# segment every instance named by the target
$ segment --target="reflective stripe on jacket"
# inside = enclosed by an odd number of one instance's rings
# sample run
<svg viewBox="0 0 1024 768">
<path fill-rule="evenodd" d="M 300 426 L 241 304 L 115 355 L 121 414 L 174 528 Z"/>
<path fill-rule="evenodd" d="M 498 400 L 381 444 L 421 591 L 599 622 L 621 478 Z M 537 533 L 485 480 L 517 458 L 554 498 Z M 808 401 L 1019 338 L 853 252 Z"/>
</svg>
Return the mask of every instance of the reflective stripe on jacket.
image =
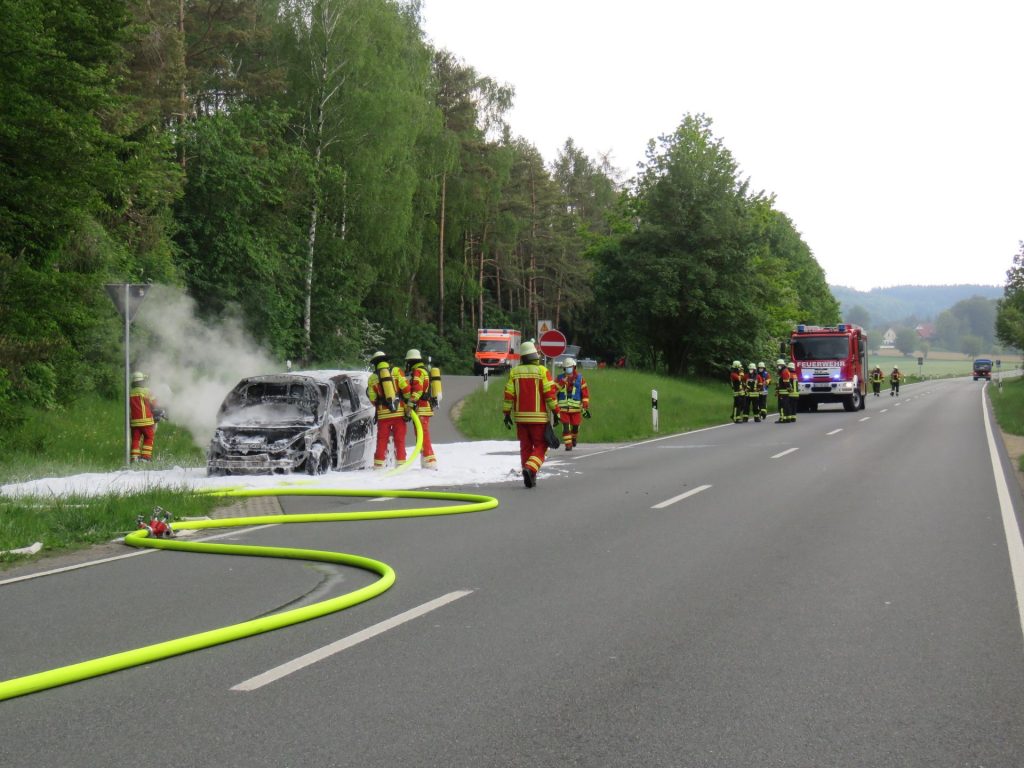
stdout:
<svg viewBox="0 0 1024 768">
<path fill-rule="evenodd" d="M 129 395 L 130 426 L 134 427 L 151 426 L 155 424 L 153 412 L 153 401 L 150 392 L 147 388 L 136 387 L 131 389 Z"/>
<path fill-rule="evenodd" d="M 401 418 L 405 415 L 401 405 L 407 397 L 410 390 L 409 385 L 401 370 L 397 367 L 391 369 L 391 376 L 395 387 L 396 397 L 399 401 L 398 408 L 393 412 L 385 395 L 383 386 L 377 373 L 371 374 L 368 380 L 367 394 L 371 402 L 375 404 L 378 420 L 396 418 Z"/>
<path fill-rule="evenodd" d="M 407 400 L 408 404 L 415 407 L 418 416 L 432 416 L 433 412 L 430 400 L 430 376 L 424 363 L 420 362 L 415 364 L 409 372 L 408 382 L 409 386 L 409 392 Z"/>
<path fill-rule="evenodd" d="M 559 375 L 556 379 L 558 404 L 560 408 L 570 412 L 579 411 L 583 409 L 589 409 L 589 391 L 587 383 L 582 376 L 574 373 L 571 378 L 564 374 Z"/>
<path fill-rule="evenodd" d="M 545 366 L 533 362 L 516 366 L 511 369 L 504 391 L 503 412 L 511 414 L 516 423 L 545 423 L 548 419 L 547 411 L 558 412 L 556 388 L 548 370 Z"/>
</svg>

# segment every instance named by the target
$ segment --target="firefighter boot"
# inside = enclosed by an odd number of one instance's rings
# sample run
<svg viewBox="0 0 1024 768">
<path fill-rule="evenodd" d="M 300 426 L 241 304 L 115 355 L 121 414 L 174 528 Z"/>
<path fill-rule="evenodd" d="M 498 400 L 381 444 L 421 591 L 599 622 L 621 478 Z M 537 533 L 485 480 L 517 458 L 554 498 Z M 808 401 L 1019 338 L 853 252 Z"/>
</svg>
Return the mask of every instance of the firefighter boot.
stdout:
<svg viewBox="0 0 1024 768">
<path fill-rule="evenodd" d="M 525 488 L 533 488 L 536 484 L 536 473 L 530 467 L 525 467 L 522 471 Z"/>
</svg>

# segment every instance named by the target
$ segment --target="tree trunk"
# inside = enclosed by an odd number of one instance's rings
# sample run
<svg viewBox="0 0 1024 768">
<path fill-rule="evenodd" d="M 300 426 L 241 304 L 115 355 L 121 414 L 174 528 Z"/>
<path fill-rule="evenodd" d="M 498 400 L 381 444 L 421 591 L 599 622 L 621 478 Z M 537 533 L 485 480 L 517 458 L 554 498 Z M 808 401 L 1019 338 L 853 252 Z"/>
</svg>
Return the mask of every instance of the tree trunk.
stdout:
<svg viewBox="0 0 1024 768">
<path fill-rule="evenodd" d="M 446 186 L 447 174 L 443 172 L 441 182 L 439 236 L 438 267 L 439 283 L 438 322 L 438 330 L 439 336 L 444 337 L 444 310 L 445 298 L 444 261 L 445 239 L 446 193 Z"/>
</svg>

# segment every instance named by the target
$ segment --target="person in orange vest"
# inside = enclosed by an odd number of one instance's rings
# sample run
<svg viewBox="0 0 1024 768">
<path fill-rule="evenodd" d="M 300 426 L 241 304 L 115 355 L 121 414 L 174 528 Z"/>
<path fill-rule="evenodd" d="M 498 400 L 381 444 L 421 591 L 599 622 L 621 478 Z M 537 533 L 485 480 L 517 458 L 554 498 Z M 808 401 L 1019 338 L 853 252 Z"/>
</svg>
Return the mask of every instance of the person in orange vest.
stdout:
<svg viewBox="0 0 1024 768">
<path fill-rule="evenodd" d="M 374 456 L 374 470 L 384 469 L 386 461 L 389 440 L 394 442 L 396 460 L 400 463 L 406 461 L 406 413 L 403 404 L 409 393 L 409 386 L 400 368 L 392 368 L 383 350 L 374 353 L 370 361 L 372 372 L 368 381 L 367 396 L 375 406 L 375 420 L 377 424 L 377 438 Z"/>
<path fill-rule="evenodd" d="M 739 423 L 742 421 L 747 421 L 749 417 L 744 417 L 747 405 L 746 390 L 746 379 L 740 360 L 735 360 L 732 364 L 730 375 L 730 383 L 733 394 L 733 404 L 732 419 L 734 423 Z"/>
<path fill-rule="evenodd" d="M 160 412 L 155 399 L 147 388 L 148 376 L 136 370 L 131 376 L 132 386 L 129 393 L 129 408 L 131 439 L 130 463 L 151 462 L 153 453 L 157 417 Z"/>
<path fill-rule="evenodd" d="M 527 489 L 536 486 L 538 472 L 545 459 L 548 446 L 545 436 L 545 430 L 548 425 L 548 412 L 559 416 L 556 387 L 547 368 L 540 363 L 540 356 L 533 341 L 522 342 L 519 349 L 521 363 L 510 370 L 503 397 L 504 424 L 510 430 L 515 422 L 520 448 L 523 481 Z"/>
<path fill-rule="evenodd" d="M 418 349 L 409 349 L 406 354 L 406 365 L 405 374 L 409 387 L 409 394 L 405 406 L 408 414 L 415 410 L 420 422 L 422 434 L 421 468 L 437 470 L 437 462 L 430 436 L 430 420 L 433 415 L 430 374 Z"/>
<path fill-rule="evenodd" d="M 588 385 L 582 375 L 577 372 L 577 364 L 574 358 L 566 357 L 561 364 L 563 371 L 556 379 L 557 397 L 562 427 L 562 441 L 566 451 L 571 451 L 577 444 L 581 418 L 590 418 L 589 402 L 590 402 Z"/>
<path fill-rule="evenodd" d="M 758 414 L 763 422 L 767 422 L 767 399 L 772 379 L 771 375 L 764 362 L 758 362 L 757 367 L 757 375 L 759 383 L 759 393 L 757 403 Z"/>
<path fill-rule="evenodd" d="M 884 379 L 884 374 L 880 366 L 876 366 L 872 371 L 870 376 L 872 385 L 873 393 L 876 397 L 880 396 L 880 391 L 881 385 Z"/>
<path fill-rule="evenodd" d="M 899 370 L 898 365 L 894 367 L 890 375 L 890 383 L 891 387 L 890 392 L 890 396 L 899 396 L 900 383 L 904 375 Z"/>
<path fill-rule="evenodd" d="M 778 413 L 778 418 L 775 423 L 787 423 L 795 420 L 795 416 L 790 418 L 789 404 L 793 381 L 792 373 L 783 359 L 778 359 L 776 363 L 778 378 L 776 382 L 776 390 Z"/>
</svg>

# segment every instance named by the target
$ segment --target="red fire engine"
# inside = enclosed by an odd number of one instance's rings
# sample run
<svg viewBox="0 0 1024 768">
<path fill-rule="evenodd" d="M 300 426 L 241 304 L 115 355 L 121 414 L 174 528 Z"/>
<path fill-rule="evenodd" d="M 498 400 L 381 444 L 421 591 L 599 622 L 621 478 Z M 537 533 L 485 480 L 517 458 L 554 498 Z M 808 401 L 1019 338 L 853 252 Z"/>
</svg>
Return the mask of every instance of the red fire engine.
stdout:
<svg viewBox="0 0 1024 768">
<path fill-rule="evenodd" d="M 868 380 L 868 336 L 862 327 L 841 322 L 838 326 L 823 327 L 800 324 L 795 327 L 789 341 L 789 355 L 795 366 L 799 392 L 798 407 L 800 411 L 816 411 L 820 403 L 841 403 L 847 412 L 865 409 Z"/>
</svg>

